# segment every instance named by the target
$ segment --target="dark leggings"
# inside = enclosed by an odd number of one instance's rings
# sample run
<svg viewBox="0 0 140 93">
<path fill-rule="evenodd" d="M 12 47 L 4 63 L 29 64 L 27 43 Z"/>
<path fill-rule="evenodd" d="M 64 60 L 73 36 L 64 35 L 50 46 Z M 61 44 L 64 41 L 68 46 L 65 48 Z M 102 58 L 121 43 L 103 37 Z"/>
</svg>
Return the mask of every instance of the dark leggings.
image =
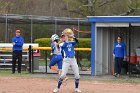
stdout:
<svg viewBox="0 0 140 93">
<path fill-rule="evenodd" d="M 117 57 L 115 59 L 115 72 L 116 74 L 120 74 L 121 73 L 121 69 L 123 60 L 123 58 Z"/>
<path fill-rule="evenodd" d="M 22 59 L 22 51 L 13 51 L 13 55 L 12 66 L 12 73 L 15 73 L 16 63 L 17 59 L 18 61 L 18 73 L 21 73 L 21 69 Z"/>
</svg>

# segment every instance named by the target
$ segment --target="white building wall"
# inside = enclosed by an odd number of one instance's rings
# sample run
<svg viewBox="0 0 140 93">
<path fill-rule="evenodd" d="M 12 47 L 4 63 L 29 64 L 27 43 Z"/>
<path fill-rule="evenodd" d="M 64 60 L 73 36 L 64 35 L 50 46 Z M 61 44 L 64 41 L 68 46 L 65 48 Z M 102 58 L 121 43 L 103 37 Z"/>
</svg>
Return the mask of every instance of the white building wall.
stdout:
<svg viewBox="0 0 140 93">
<path fill-rule="evenodd" d="M 95 38 L 96 42 L 96 46 L 95 44 L 96 48 L 96 51 L 95 56 L 96 54 L 95 59 L 95 63 L 96 68 L 95 72 L 96 70 L 96 75 L 102 75 L 102 60 L 103 62 L 102 57 L 102 49 L 103 47 L 102 42 L 103 38 L 103 34 L 101 30 L 97 29 L 96 32 L 96 37 L 95 35 L 96 40 Z"/>
<path fill-rule="evenodd" d="M 113 46 L 112 46 L 114 42 L 113 43 L 114 39 L 113 40 L 114 36 L 115 35 L 110 34 L 115 32 L 112 31 L 112 32 L 106 29 L 100 28 L 96 29 L 98 30 L 97 32 L 96 39 L 96 43 L 97 41 L 96 46 L 96 51 L 95 55 L 96 53 L 96 59 L 95 57 L 96 61 L 95 59 L 96 65 L 96 75 L 101 75 L 110 74 L 111 72 L 111 67 L 112 67 L 111 65 L 113 61 L 112 60 L 112 56 Z"/>
</svg>

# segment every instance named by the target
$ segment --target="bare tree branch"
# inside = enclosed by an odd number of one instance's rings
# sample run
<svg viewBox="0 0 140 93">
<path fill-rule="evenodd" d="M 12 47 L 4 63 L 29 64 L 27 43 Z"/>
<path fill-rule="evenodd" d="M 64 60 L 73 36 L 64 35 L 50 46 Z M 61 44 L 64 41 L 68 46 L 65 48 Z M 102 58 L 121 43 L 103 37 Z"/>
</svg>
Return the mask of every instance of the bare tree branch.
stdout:
<svg viewBox="0 0 140 93">
<path fill-rule="evenodd" d="M 100 4 L 99 7 L 101 7 L 105 5 L 106 4 L 110 3 L 114 1 L 117 1 L 115 0 L 106 0 Z"/>
<path fill-rule="evenodd" d="M 120 14 L 120 16 L 124 16 L 134 13 L 136 9 L 133 8 L 129 6 L 129 10 L 124 13 Z"/>
<path fill-rule="evenodd" d="M 82 16 L 86 16 L 85 13 L 82 12 L 77 10 L 68 10 L 69 12 L 82 15 Z"/>
<path fill-rule="evenodd" d="M 88 0 L 88 4 L 79 6 L 79 8 L 87 6 L 85 7 L 89 6 L 87 7 L 93 7 L 94 3 L 95 5 L 96 0 Z"/>
</svg>

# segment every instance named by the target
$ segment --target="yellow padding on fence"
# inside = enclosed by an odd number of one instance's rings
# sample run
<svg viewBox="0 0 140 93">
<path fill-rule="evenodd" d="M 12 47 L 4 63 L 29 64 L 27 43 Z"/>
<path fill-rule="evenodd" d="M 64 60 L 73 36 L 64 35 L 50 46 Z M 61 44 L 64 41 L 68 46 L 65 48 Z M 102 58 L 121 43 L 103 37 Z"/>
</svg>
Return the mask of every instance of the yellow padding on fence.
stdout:
<svg viewBox="0 0 140 93">
<path fill-rule="evenodd" d="M 51 50 L 51 47 L 33 47 L 33 50 Z M 74 48 L 76 52 L 77 51 L 91 51 L 91 48 Z M 7 48 L 3 47 L 5 48 L 0 48 L 0 50 L 7 51 L 12 51 L 12 48 Z M 29 49 L 27 48 L 23 48 L 23 50 L 27 51 Z"/>
<path fill-rule="evenodd" d="M 51 47 L 33 47 L 33 50 L 51 50 Z"/>
<path fill-rule="evenodd" d="M 13 50 L 11 49 L 13 48 L 7 48 L 3 47 L 5 48 L 0 48 L 0 50 L 9 51 Z"/>
<path fill-rule="evenodd" d="M 91 48 L 74 48 L 75 51 L 91 51 Z"/>
</svg>

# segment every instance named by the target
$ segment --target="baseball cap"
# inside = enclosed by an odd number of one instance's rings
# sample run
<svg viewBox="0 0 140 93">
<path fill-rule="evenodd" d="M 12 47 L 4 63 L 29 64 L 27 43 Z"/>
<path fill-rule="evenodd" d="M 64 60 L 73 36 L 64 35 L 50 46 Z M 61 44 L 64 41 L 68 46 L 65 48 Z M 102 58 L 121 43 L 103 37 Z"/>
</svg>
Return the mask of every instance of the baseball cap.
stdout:
<svg viewBox="0 0 140 93">
<path fill-rule="evenodd" d="M 20 33 L 21 32 L 18 28 L 16 31 L 16 33 Z"/>
</svg>

